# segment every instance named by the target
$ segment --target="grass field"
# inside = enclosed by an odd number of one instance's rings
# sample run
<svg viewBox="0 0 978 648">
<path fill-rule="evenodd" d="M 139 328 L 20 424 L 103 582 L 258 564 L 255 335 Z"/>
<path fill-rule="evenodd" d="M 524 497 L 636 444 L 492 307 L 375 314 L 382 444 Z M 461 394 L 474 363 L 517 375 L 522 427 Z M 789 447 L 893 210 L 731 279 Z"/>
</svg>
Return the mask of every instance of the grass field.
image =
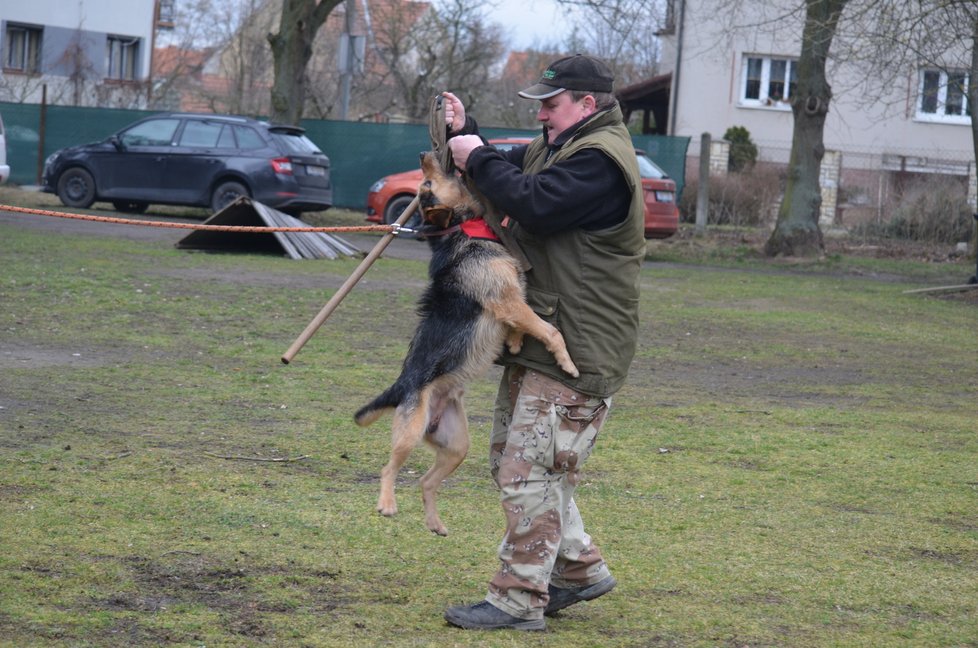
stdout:
<svg viewBox="0 0 978 648">
<path fill-rule="evenodd" d="M 578 504 L 620 584 L 612 595 L 564 611 L 539 634 L 465 632 L 447 626 L 441 616 L 445 606 L 481 599 L 494 568 L 503 517 L 486 467 L 486 441 L 497 372 L 472 385 L 467 397 L 474 441 L 469 458 L 443 488 L 439 507 L 451 534 L 441 539 L 424 529 L 417 479 L 431 461 L 425 449 L 413 454 L 399 480 L 400 514 L 388 520 L 374 513 L 379 473 L 389 450 L 388 420 L 365 430 L 353 425 L 351 414 L 395 377 L 414 323 L 414 302 L 426 279 L 424 262 L 383 258 L 289 366 L 278 359 L 354 266 L 357 261 L 294 261 L 279 257 L 181 252 L 169 242 L 67 234 L 0 223 L 0 645 L 5 646 L 789 646 L 978 646 L 978 311 L 973 301 L 903 293 L 909 288 L 959 282 L 974 265 L 831 256 L 817 263 L 768 262 L 741 248 L 684 256 L 692 247 L 655 243 L 644 274 L 640 349 L 578 490 Z"/>
</svg>

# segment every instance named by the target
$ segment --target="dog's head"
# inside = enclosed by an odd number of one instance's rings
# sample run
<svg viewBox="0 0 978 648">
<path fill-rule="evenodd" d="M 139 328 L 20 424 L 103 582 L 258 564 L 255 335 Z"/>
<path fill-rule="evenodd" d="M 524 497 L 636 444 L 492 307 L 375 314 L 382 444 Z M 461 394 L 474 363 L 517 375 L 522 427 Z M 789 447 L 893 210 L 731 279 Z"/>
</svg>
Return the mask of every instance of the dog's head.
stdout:
<svg viewBox="0 0 978 648">
<path fill-rule="evenodd" d="M 421 166 L 423 177 L 418 194 L 421 213 L 425 222 L 439 228 L 444 229 L 461 222 L 482 215 L 482 207 L 466 188 L 460 178 L 453 174 L 445 174 L 434 153 L 426 152 L 421 155 Z"/>
</svg>

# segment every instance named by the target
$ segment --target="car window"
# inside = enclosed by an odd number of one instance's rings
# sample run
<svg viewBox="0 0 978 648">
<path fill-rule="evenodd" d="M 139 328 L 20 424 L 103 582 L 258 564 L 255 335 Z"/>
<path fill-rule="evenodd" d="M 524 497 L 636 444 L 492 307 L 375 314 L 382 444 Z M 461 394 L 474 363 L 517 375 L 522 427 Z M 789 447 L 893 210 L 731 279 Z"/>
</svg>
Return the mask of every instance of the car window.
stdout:
<svg viewBox="0 0 978 648">
<path fill-rule="evenodd" d="M 645 155 L 640 153 L 637 156 L 638 163 L 641 177 L 649 179 L 662 179 L 669 176 L 649 158 Z"/>
<path fill-rule="evenodd" d="M 205 147 L 212 148 L 216 146 L 224 126 L 220 124 L 202 121 L 187 121 L 180 137 L 179 145 L 186 147 Z"/>
<path fill-rule="evenodd" d="M 233 127 L 239 149 L 253 149 L 265 147 L 265 143 L 260 134 L 252 128 L 245 126 L 234 125 Z"/>
<path fill-rule="evenodd" d="M 162 118 L 143 122 L 121 133 L 119 137 L 123 144 L 127 146 L 169 146 L 179 123 L 179 119 Z"/>
<path fill-rule="evenodd" d="M 237 148 L 233 130 L 231 126 L 225 125 L 222 130 L 217 142 L 217 148 L 232 149 Z"/>
<path fill-rule="evenodd" d="M 270 131 L 273 138 L 286 152 L 304 154 L 321 154 L 319 148 L 306 136 L 298 133 L 277 131 Z"/>
</svg>

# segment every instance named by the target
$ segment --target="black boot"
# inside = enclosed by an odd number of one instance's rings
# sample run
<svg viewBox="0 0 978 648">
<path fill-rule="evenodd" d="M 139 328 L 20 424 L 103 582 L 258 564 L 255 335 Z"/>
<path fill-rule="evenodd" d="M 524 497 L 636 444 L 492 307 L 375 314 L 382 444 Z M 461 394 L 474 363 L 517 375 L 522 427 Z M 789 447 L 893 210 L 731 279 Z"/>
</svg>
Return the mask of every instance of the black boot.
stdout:
<svg viewBox="0 0 978 648">
<path fill-rule="evenodd" d="M 549 586 L 549 601 L 544 614 L 550 616 L 563 609 L 577 603 L 597 598 L 610 591 L 617 585 L 616 578 L 610 575 L 604 579 L 592 585 L 579 588 L 570 589 L 558 588 L 552 585 Z"/>
<path fill-rule="evenodd" d="M 545 619 L 523 619 L 511 615 L 497 608 L 485 600 L 477 604 L 466 606 L 456 606 L 447 609 L 444 616 L 449 624 L 466 629 L 511 629 L 527 631 L 541 631 L 546 629 Z"/>
</svg>

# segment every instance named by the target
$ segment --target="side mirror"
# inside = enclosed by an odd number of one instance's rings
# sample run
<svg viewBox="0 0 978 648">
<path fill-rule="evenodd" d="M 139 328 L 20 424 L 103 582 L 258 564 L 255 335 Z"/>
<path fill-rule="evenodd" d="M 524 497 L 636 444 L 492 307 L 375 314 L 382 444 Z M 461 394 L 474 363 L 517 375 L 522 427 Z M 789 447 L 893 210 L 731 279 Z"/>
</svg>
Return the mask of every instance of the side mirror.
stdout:
<svg viewBox="0 0 978 648">
<path fill-rule="evenodd" d="M 125 150 L 125 146 L 121 140 L 117 135 L 113 135 L 109 137 L 109 142 L 114 146 L 117 151 L 121 152 Z"/>
</svg>

